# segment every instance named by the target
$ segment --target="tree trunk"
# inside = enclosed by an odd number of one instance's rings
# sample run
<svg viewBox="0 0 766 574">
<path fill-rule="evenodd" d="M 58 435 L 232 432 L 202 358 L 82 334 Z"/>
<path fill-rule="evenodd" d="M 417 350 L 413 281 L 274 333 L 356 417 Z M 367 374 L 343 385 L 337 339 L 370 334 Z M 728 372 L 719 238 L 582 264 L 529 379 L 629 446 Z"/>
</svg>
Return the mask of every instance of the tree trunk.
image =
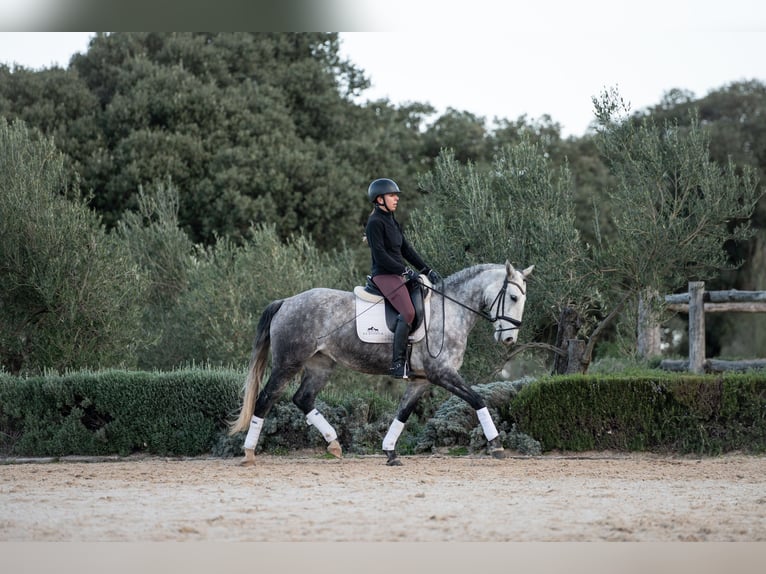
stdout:
<svg viewBox="0 0 766 574">
<path fill-rule="evenodd" d="M 585 355 L 586 344 L 584 340 L 576 339 L 571 339 L 567 341 L 567 364 L 565 374 L 578 374 L 585 373 L 590 362 L 589 359 L 586 364 Z"/>
<path fill-rule="evenodd" d="M 571 359 L 571 353 L 569 349 L 570 343 L 577 340 L 577 334 L 582 324 L 582 321 L 578 313 L 570 307 L 566 307 L 562 309 L 558 325 L 556 340 L 556 347 L 557 347 L 567 352 L 566 356 L 555 354 L 554 363 L 552 374 L 562 374 L 574 372 L 581 372 L 581 366 L 578 358 L 577 366 L 577 370 L 573 371 L 570 365 Z M 583 356 L 581 351 L 579 359 Z"/>
<path fill-rule="evenodd" d="M 654 304 L 659 298 L 658 293 L 654 290 L 647 290 L 640 295 L 638 305 L 637 346 L 637 352 L 639 357 L 647 359 L 661 355 L 661 331 L 656 314 L 654 311 Z"/>
</svg>

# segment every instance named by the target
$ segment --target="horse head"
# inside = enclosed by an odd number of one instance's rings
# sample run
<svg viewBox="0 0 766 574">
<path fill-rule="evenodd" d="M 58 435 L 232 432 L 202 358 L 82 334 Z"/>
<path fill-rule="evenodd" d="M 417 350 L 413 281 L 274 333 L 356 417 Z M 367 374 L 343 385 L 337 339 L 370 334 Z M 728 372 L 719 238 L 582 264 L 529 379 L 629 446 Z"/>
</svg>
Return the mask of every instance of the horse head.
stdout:
<svg viewBox="0 0 766 574">
<path fill-rule="evenodd" d="M 501 288 L 494 294 L 488 294 L 494 297 L 489 307 L 489 317 L 494 325 L 494 336 L 495 340 L 509 346 L 517 341 L 526 299 L 526 279 L 533 271 L 534 265 L 528 267 L 522 271 L 516 270 L 509 261 L 506 261 L 505 268 L 506 273 Z"/>
</svg>

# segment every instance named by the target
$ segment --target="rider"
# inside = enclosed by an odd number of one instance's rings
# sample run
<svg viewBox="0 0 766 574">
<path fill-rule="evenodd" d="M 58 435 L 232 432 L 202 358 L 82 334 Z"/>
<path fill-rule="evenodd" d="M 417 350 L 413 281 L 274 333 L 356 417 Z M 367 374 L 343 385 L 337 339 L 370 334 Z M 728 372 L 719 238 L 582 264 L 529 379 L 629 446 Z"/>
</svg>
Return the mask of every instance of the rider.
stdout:
<svg viewBox="0 0 766 574">
<path fill-rule="evenodd" d="M 407 342 L 411 327 L 415 317 L 415 311 L 405 282 L 419 278 L 419 273 L 424 273 L 433 284 L 441 280 L 440 275 L 429 267 L 405 238 L 401 227 L 394 216 L 399 200 L 400 189 L 392 179 L 380 178 L 371 182 L 368 188 L 368 198 L 375 205 L 366 225 L 366 239 L 371 251 L 371 276 L 373 281 L 383 295 L 399 313 L 394 331 L 393 354 L 389 375 L 398 378 L 408 379 L 406 359 Z M 418 271 L 406 266 L 405 262 L 412 264 Z"/>
</svg>

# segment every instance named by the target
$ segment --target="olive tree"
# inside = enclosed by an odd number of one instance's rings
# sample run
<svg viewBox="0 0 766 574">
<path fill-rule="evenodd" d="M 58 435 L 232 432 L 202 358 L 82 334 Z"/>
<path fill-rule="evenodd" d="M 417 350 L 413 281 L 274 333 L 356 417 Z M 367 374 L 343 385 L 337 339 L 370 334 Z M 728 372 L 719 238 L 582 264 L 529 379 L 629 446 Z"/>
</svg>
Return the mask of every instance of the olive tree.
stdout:
<svg viewBox="0 0 766 574">
<path fill-rule="evenodd" d="M 751 167 L 735 165 L 730 159 L 723 165 L 711 160 L 709 134 L 700 124 L 695 113 L 691 111 L 688 126 L 682 127 L 675 121 L 655 122 L 648 117 L 629 116 L 629 106 L 612 89 L 593 100 L 597 124 L 597 144 L 617 184 L 606 192 L 611 205 L 609 222 L 613 232 L 607 237 L 599 236 L 598 267 L 612 295 L 614 309 L 636 309 L 635 300 L 639 297 L 648 314 L 639 321 L 655 322 L 659 307 L 658 295 L 684 288 L 688 281 L 714 279 L 724 269 L 737 267 L 742 261 L 731 261 L 725 246 L 745 242 L 752 234 L 750 219 L 762 195 Z M 586 368 L 591 356 L 587 352 L 583 359 Z"/>
<path fill-rule="evenodd" d="M 576 229 L 573 182 L 566 165 L 554 170 L 540 145 L 526 139 L 502 149 L 489 169 L 458 163 L 447 150 L 441 154 L 433 170 L 420 181 L 432 199 L 417 219 L 416 240 L 435 265 L 449 273 L 468 263 L 511 260 L 516 265 L 535 264 L 534 280 L 530 284 L 522 338 L 531 340 L 527 345 L 549 347 L 555 354 L 554 372 L 587 372 L 596 344 L 627 310 L 635 309 L 641 294 L 667 292 L 684 285 L 687 280 L 709 278 L 729 264 L 723 245 L 746 238 L 750 234 L 749 218 L 761 194 L 750 170 L 729 164 L 722 166 L 711 161 L 706 134 L 696 121 L 685 131 L 672 124 L 656 125 L 648 119 L 631 118 L 617 93 L 609 90 L 594 100 L 599 148 L 611 170 L 617 184 L 604 192 L 610 216 L 609 235 L 601 234 L 597 223 L 592 242 L 585 242 Z M 478 346 L 485 362 L 492 347 Z M 594 223 L 599 221 L 600 205 L 595 204 Z"/>
<path fill-rule="evenodd" d="M 567 166 L 553 168 L 540 143 L 524 135 L 516 145 L 502 147 L 489 168 L 480 168 L 470 163 L 460 164 L 449 150 L 444 150 L 437 159 L 434 169 L 423 177 L 420 183 L 430 198 L 424 209 L 417 213 L 412 228 L 413 241 L 424 253 L 431 264 L 445 274 L 473 264 L 491 262 L 502 263 L 508 260 L 519 269 L 534 264 L 536 269 L 530 280 L 521 337 L 526 342 L 551 339 L 562 309 L 577 303 L 582 306 L 582 315 L 599 297 L 599 291 L 591 289 L 593 277 L 589 273 L 589 246 L 583 242 L 576 227 L 572 179 Z M 479 371 L 487 363 L 496 364 L 508 358 L 501 349 L 490 343 L 491 329 L 478 328 L 470 337 L 465 369 Z"/>
<path fill-rule="evenodd" d="M 0 238 L 0 359 L 3 369 L 15 374 L 86 367 L 132 365 L 134 347 L 139 343 L 140 309 L 144 278 L 121 244 L 105 231 L 98 216 L 88 208 L 86 199 L 80 196 L 76 182 L 67 181 L 63 157 L 51 141 L 30 130 L 21 122 L 10 124 L 0 118 Z"/>
</svg>

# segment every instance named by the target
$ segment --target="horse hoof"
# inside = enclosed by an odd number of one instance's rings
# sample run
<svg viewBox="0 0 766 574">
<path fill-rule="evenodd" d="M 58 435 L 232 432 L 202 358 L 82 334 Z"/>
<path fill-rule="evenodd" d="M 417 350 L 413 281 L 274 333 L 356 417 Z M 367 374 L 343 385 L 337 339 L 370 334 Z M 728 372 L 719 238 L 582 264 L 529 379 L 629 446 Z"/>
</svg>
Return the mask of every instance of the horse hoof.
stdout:
<svg viewBox="0 0 766 574">
<path fill-rule="evenodd" d="M 493 458 L 498 459 L 505 459 L 506 457 L 506 453 L 504 449 L 502 448 L 498 448 L 500 449 L 492 449 L 490 453 Z"/>
<path fill-rule="evenodd" d="M 387 460 L 386 462 L 387 466 L 402 466 L 402 463 L 395 451 L 384 451 L 387 456 Z"/>
<path fill-rule="evenodd" d="M 254 449 L 245 449 L 245 457 L 239 462 L 239 466 L 244 467 L 249 467 L 255 465 L 255 458 Z"/>
<path fill-rule="evenodd" d="M 342 458 L 342 449 L 340 445 L 337 440 L 333 440 L 328 444 L 327 448 L 327 452 L 337 458 Z"/>
</svg>

